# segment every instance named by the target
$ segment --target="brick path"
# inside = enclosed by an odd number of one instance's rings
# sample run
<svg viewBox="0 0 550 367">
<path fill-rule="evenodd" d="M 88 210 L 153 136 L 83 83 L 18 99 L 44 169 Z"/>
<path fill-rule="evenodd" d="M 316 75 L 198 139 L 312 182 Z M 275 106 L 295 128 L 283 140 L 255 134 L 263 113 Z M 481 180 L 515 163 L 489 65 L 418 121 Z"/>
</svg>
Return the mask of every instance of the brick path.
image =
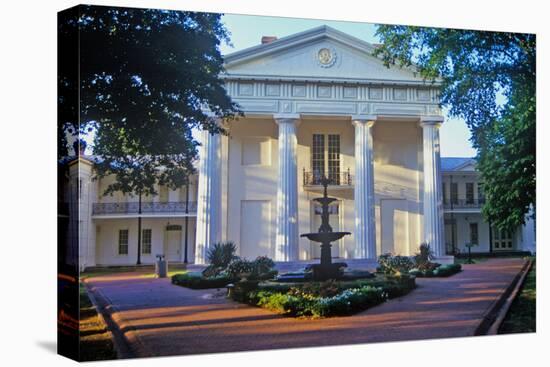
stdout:
<svg viewBox="0 0 550 367">
<path fill-rule="evenodd" d="M 120 274 L 109 276 L 100 276 L 88 279 L 89 286 L 113 306 L 114 313 L 113 318 L 129 341 L 135 356 L 158 356 L 316 346 L 468 336 L 473 335 L 483 316 L 520 270 L 525 261 L 518 259 L 492 259 L 485 262 L 464 266 L 463 272 L 449 278 L 417 279 L 418 288 L 406 296 L 388 302 L 353 316 L 313 320 L 284 317 L 263 309 L 251 307 L 226 300 L 223 293 L 212 290 L 193 290 L 171 285 L 168 279 L 147 279 L 135 274 Z"/>
</svg>

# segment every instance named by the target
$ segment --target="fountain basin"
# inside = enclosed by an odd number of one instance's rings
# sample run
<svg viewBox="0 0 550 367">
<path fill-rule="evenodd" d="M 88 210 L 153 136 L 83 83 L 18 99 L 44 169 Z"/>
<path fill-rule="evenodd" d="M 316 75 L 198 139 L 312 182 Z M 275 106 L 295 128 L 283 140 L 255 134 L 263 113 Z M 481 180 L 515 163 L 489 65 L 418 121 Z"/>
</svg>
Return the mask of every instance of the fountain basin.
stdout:
<svg viewBox="0 0 550 367">
<path fill-rule="evenodd" d="M 306 237 L 310 240 L 317 242 L 323 243 L 324 242 L 331 242 L 336 241 L 340 239 L 346 235 L 350 235 L 352 233 L 348 232 L 321 232 L 317 233 L 311 233 L 301 234 L 300 237 Z"/>
</svg>

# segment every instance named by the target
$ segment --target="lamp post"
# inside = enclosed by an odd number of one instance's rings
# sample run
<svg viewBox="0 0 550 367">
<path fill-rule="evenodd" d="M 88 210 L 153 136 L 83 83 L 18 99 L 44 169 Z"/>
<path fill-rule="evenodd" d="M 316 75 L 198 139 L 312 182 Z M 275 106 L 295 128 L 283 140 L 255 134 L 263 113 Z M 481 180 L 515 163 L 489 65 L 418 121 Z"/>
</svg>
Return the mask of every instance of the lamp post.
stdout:
<svg viewBox="0 0 550 367">
<path fill-rule="evenodd" d="M 455 222 L 454 213 L 453 208 L 454 210 L 453 203 L 454 199 L 452 194 L 453 178 L 452 173 L 450 176 L 449 193 L 450 191 L 450 203 L 451 223 L 451 239 L 453 256 L 457 252 L 455 240 Z M 458 196 L 458 191 L 457 194 Z"/>
<path fill-rule="evenodd" d="M 185 222 L 185 230 L 184 249 L 184 263 L 187 264 L 188 262 L 188 227 L 189 215 L 188 217 L 189 211 L 189 176 L 186 181 L 186 188 L 185 209 L 185 213 L 186 215 L 184 220 Z"/>
<path fill-rule="evenodd" d="M 142 192 L 143 191 L 139 190 L 138 209 L 138 233 L 137 254 L 137 265 L 141 265 L 141 237 L 142 215 L 141 217 L 142 211 Z"/>
</svg>

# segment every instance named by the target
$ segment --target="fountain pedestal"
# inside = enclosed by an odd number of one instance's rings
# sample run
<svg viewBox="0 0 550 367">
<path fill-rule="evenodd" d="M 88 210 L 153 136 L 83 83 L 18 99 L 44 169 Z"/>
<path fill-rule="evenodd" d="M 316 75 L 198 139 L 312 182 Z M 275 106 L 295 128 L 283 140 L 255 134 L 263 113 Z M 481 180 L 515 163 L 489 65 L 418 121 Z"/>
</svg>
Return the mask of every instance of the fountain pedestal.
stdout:
<svg viewBox="0 0 550 367">
<path fill-rule="evenodd" d="M 313 199 L 322 205 L 322 213 L 321 215 L 322 223 L 317 233 L 310 233 L 302 234 L 301 237 L 306 237 L 312 241 L 321 243 L 321 255 L 320 264 L 313 264 L 308 267 L 312 270 L 314 280 L 320 280 L 337 279 L 342 276 L 342 269 L 348 266 L 344 262 L 332 263 L 331 248 L 332 247 L 331 242 L 339 240 L 346 235 L 350 235 L 350 232 L 333 232 L 329 222 L 329 213 L 328 208 L 329 204 L 338 199 L 334 198 L 328 197 L 327 192 L 328 183 L 330 182 L 326 177 L 322 177 L 321 182 L 324 188 L 324 193 L 323 197 Z"/>
</svg>

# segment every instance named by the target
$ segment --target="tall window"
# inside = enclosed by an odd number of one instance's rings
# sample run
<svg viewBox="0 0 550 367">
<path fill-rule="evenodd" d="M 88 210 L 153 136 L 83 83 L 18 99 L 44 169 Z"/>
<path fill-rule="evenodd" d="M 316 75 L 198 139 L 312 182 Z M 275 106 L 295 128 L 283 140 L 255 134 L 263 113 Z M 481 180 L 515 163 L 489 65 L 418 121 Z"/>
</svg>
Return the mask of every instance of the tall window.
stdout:
<svg viewBox="0 0 550 367">
<path fill-rule="evenodd" d="M 128 253 L 128 229 L 122 229 L 120 230 L 119 231 L 118 252 L 119 255 L 127 255 Z"/>
<path fill-rule="evenodd" d="M 443 204 L 446 205 L 447 203 L 447 197 L 446 188 L 446 184 L 444 181 L 442 184 L 442 192 Z"/>
<path fill-rule="evenodd" d="M 314 183 L 318 183 L 319 179 L 323 176 L 324 172 L 325 160 L 325 156 L 324 152 L 325 142 L 324 135 L 320 134 L 313 134 L 312 159 L 312 171 Z"/>
<path fill-rule="evenodd" d="M 340 185 L 340 135 L 330 134 L 328 136 L 328 178 L 332 184 Z"/>
<path fill-rule="evenodd" d="M 470 243 L 473 245 L 477 245 L 479 244 L 478 239 L 478 223 L 470 223 Z"/>
<path fill-rule="evenodd" d="M 151 254 L 152 242 L 152 230 L 150 229 L 143 229 L 142 232 L 142 254 Z"/>
<path fill-rule="evenodd" d="M 458 184 L 456 183 L 451 183 L 450 188 L 450 195 L 451 203 L 454 204 L 458 204 Z"/>
<path fill-rule="evenodd" d="M 466 185 L 466 204 L 473 204 L 474 202 L 474 183 L 471 182 L 467 182 Z"/>
<path fill-rule="evenodd" d="M 312 173 L 314 177 L 314 183 L 318 184 L 321 177 L 326 174 L 331 183 L 336 185 L 340 184 L 340 135 L 334 134 L 322 135 L 324 134 L 313 134 L 312 159 Z"/>
</svg>

